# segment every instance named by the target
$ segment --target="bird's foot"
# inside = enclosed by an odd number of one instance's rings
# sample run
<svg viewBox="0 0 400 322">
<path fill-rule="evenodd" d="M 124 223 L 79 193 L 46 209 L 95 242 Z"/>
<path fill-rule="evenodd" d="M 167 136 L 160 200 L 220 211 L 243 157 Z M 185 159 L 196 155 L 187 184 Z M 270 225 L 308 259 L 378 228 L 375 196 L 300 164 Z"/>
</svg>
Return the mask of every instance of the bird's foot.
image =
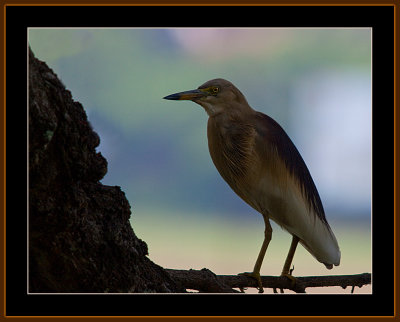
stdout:
<svg viewBox="0 0 400 322">
<path fill-rule="evenodd" d="M 252 278 L 256 279 L 258 285 L 257 290 L 258 288 L 259 293 L 264 293 L 264 292 L 263 288 L 260 274 L 257 272 L 245 272 L 243 273 L 239 273 L 238 275 L 251 277 Z"/>
<path fill-rule="evenodd" d="M 296 284 L 297 280 L 292 274 L 292 273 L 294 269 L 294 265 L 292 269 L 291 269 L 287 272 L 282 271 L 281 276 L 289 278 L 292 282 L 292 288 L 294 288 Z"/>
<path fill-rule="evenodd" d="M 292 288 L 294 288 L 296 284 L 297 280 L 295 277 L 290 274 L 286 273 L 281 274 L 282 277 L 286 277 L 290 279 L 292 283 Z"/>
</svg>

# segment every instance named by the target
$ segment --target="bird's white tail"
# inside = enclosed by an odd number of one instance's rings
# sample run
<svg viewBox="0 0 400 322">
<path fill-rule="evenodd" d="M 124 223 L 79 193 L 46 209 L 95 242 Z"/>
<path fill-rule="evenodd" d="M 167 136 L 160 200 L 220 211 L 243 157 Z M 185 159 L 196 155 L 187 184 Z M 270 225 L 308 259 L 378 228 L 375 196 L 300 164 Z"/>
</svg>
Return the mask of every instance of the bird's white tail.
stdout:
<svg viewBox="0 0 400 322">
<path fill-rule="evenodd" d="M 324 264 L 328 269 L 332 269 L 333 265 L 338 266 L 340 263 L 341 254 L 336 237 L 328 225 L 321 220 L 316 216 L 311 219 L 314 222 L 308 224 L 308 229 L 304 230 L 299 233 L 295 233 L 300 239 L 300 243 L 320 262 Z"/>
</svg>

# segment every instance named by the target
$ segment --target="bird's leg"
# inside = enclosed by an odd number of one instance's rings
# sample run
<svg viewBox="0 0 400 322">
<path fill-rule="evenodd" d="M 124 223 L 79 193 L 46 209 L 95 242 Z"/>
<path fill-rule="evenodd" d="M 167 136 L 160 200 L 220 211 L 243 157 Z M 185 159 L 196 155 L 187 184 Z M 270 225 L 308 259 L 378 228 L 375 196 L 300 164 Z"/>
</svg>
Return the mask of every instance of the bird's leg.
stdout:
<svg viewBox="0 0 400 322">
<path fill-rule="evenodd" d="M 264 240 L 260 251 L 254 267 L 253 272 L 249 273 L 242 273 L 238 275 L 242 275 L 249 276 L 256 279 L 258 283 L 259 294 L 260 293 L 264 293 L 260 274 L 260 271 L 264 257 L 270 241 L 272 237 L 272 228 L 270 224 L 268 216 L 264 215 L 263 216 L 265 224 L 264 239 Z"/>
<path fill-rule="evenodd" d="M 281 276 L 285 276 L 292 280 L 293 284 L 295 284 L 296 280 L 291 274 L 292 270 L 290 270 L 290 268 L 295 252 L 299 239 L 297 236 L 293 235 L 293 236 L 290 248 L 284 265 L 282 271 Z"/>
</svg>

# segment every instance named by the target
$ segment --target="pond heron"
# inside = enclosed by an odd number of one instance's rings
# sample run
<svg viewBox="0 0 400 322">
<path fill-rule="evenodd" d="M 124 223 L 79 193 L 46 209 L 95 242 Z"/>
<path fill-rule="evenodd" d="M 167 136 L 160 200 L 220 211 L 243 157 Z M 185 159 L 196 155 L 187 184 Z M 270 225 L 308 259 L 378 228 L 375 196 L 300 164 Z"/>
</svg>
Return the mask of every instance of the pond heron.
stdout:
<svg viewBox="0 0 400 322">
<path fill-rule="evenodd" d="M 253 208 L 262 214 L 265 223 L 264 240 L 252 273 L 242 273 L 257 279 L 259 292 L 263 292 L 260 271 L 265 254 L 272 236 L 271 219 L 292 235 L 292 242 L 281 274 L 295 281 L 290 268 L 297 244 L 302 244 L 315 258 L 329 269 L 340 264 L 341 255 L 336 238 L 327 221 L 320 197 L 306 164 L 290 138 L 278 123 L 270 117 L 251 108 L 244 96 L 230 81 L 222 79 L 212 79 L 196 89 L 177 93 L 163 98 L 170 100 L 190 100 L 202 106 L 209 116 L 207 130 L 209 152 L 213 162 L 220 174 L 237 195 Z"/>
</svg>

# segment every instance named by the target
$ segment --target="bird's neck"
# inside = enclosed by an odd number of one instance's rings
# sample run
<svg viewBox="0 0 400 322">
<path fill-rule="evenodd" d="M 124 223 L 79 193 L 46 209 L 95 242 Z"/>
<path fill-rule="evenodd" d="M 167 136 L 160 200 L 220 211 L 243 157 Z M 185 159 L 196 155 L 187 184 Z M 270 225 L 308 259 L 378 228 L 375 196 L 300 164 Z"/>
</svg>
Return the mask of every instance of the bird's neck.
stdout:
<svg viewBox="0 0 400 322">
<path fill-rule="evenodd" d="M 224 123 L 229 122 L 229 120 L 242 120 L 242 121 L 246 120 L 248 116 L 256 112 L 247 104 L 245 105 L 236 106 L 232 103 L 228 105 L 213 105 L 206 102 L 199 104 L 203 107 L 210 118 L 215 118 L 215 120 L 218 124 L 219 122 Z"/>
<path fill-rule="evenodd" d="M 249 114 L 256 113 L 250 106 L 247 102 L 243 95 L 236 96 L 236 97 L 228 102 L 220 102 L 217 104 L 213 104 L 207 101 L 199 100 L 194 100 L 194 102 L 202 106 L 205 110 L 209 117 L 235 118 L 241 118 L 245 119 Z"/>
<path fill-rule="evenodd" d="M 204 109 L 210 118 L 211 117 L 215 117 L 220 115 L 223 114 L 224 110 L 224 106 L 216 105 L 211 104 L 207 102 L 200 102 L 197 104 L 200 104 Z"/>
<path fill-rule="evenodd" d="M 205 108 L 210 120 L 212 119 L 216 126 L 219 126 L 224 128 L 228 127 L 232 124 L 246 124 L 250 121 L 253 120 L 253 116 L 255 112 L 250 106 L 243 108 L 236 108 L 232 106 L 223 108 L 218 108 L 213 107 L 212 109 L 208 110 Z"/>
</svg>

